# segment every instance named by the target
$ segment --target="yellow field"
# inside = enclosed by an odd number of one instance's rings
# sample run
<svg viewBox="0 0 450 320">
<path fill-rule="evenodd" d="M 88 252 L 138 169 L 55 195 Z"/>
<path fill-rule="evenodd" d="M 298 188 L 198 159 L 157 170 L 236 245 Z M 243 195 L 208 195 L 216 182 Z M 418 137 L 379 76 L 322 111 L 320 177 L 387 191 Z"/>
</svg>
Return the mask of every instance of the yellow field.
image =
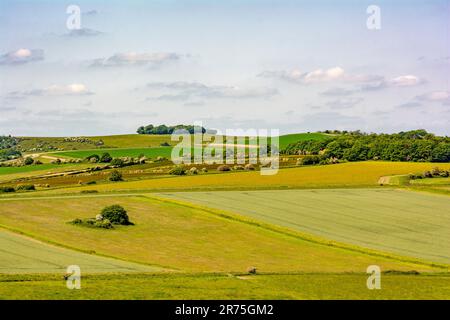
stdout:
<svg viewBox="0 0 450 320">
<path fill-rule="evenodd" d="M 247 189 L 292 188 L 352 187 L 375 186 L 381 176 L 396 175 L 421 172 L 437 166 L 443 169 L 450 170 L 450 164 L 399 162 L 380 162 L 369 161 L 365 162 L 355 162 L 323 166 L 313 166 L 283 169 L 279 170 L 278 174 L 271 176 L 262 176 L 259 171 L 249 172 L 235 172 L 223 174 L 173 177 L 147 180 L 143 180 L 64 189 L 51 191 L 45 193 L 56 193 L 78 192 L 82 190 L 97 190 L 101 192 L 139 190 L 212 190 Z"/>
</svg>

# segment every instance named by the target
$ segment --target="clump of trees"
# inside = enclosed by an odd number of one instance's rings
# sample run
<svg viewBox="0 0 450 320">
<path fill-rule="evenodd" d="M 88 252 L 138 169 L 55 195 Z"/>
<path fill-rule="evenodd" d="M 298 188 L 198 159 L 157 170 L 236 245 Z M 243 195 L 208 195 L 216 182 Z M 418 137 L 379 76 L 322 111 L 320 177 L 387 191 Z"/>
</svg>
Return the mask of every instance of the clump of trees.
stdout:
<svg viewBox="0 0 450 320">
<path fill-rule="evenodd" d="M 110 229 L 114 228 L 114 225 L 122 225 L 126 226 L 135 224 L 130 221 L 126 210 L 122 206 L 118 205 L 111 205 L 103 209 L 100 214 L 97 214 L 95 218 L 80 219 L 78 218 L 70 222 L 71 224 L 89 227 L 106 229 Z"/>
<path fill-rule="evenodd" d="M 392 134 L 368 134 L 357 131 L 342 133 L 338 135 L 329 137 L 323 140 L 311 140 L 299 141 L 289 145 L 280 153 L 294 155 L 315 155 L 320 158 L 308 158 L 307 162 L 318 163 L 323 160 L 332 159 L 351 161 L 380 160 L 397 161 L 432 162 L 450 162 L 450 138 L 436 136 L 424 130 L 415 130 L 411 131 L 403 132 Z"/>
<path fill-rule="evenodd" d="M 203 127 L 198 127 L 191 125 L 181 125 L 183 124 L 172 126 L 168 126 L 163 124 L 158 126 L 156 126 L 149 124 L 151 125 L 143 126 L 139 127 L 137 131 L 138 134 L 151 134 L 155 135 L 168 134 L 172 134 L 174 131 L 183 129 L 187 131 L 191 134 L 193 134 L 196 128 L 199 132 L 206 133 L 207 130 Z"/>
<path fill-rule="evenodd" d="M 114 182 L 123 181 L 122 173 L 117 170 L 113 170 L 110 175 L 109 178 L 109 180 Z"/>
</svg>

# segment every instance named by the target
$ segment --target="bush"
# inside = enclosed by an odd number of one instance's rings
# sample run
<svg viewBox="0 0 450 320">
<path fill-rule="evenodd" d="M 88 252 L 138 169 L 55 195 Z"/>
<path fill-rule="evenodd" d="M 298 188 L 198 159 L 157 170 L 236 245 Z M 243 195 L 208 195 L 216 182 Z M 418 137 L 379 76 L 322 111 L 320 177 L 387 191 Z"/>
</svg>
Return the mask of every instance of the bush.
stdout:
<svg viewBox="0 0 450 320">
<path fill-rule="evenodd" d="M 17 190 L 29 191 L 36 190 L 35 187 L 36 186 L 32 184 L 30 185 L 21 185 L 17 187 Z"/>
<path fill-rule="evenodd" d="M 104 219 L 100 220 L 96 220 L 94 223 L 94 226 L 100 228 L 109 229 L 113 228 L 113 226 L 110 220 L 108 219 Z"/>
<path fill-rule="evenodd" d="M 85 184 L 88 185 L 93 185 L 97 183 L 96 181 L 89 181 Z"/>
<path fill-rule="evenodd" d="M 321 157 L 316 155 L 308 155 L 304 157 L 303 157 L 301 161 L 301 164 L 304 165 L 310 165 L 319 164 L 321 160 Z"/>
<path fill-rule="evenodd" d="M 171 145 L 167 142 L 164 142 L 159 145 L 161 146 L 169 146 Z"/>
<path fill-rule="evenodd" d="M 87 157 L 86 156 L 86 160 L 90 162 L 91 163 L 96 163 L 100 161 L 100 157 L 96 154 L 92 154 L 94 155 L 91 155 Z"/>
<path fill-rule="evenodd" d="M 251 171 L 255 170 L 255 168 L 253 164 L 248 164 L 246 165 L 245 166 L 245 170 Z"/>
<path fill-rule="evenodd" d="M 222 165 L 218 167 L 217 170 L 222 172 L 229 171 L 231 170 L 229 166 L 225 165 Z"/>
<path fill-rule="evenodd" d="M 39 160 L 37 160 L 33 163 L 36 165 L 42 165 L 43 163 Z"/>
<path fill-rule="evenodd" d="M 79 193 L 84 194 L 89 194 L 98 193 L 98 190 L 83 190 Z"/>
<path fill-rule="evenodd" d="M 112 171 L 110 176 L 109 179 L 111 181 L 115 182 L 119 181 L 123 181 L 122 174 L 117 170 L 113 170 L 115 171 Z"/>
<path fill-rule="evenodd" d="M 198 174 L 198 169 L 196 167 L 192 167 L 189 171 L 190 174 L 194 174 L 194 175 Z"/>
<path fill-rule="evenodd" d="M 233 168 L 233 170 L 237 171 L 242 170 L 244 170 L 244 167 L 241 165 L 235 165 Z"/>
<path fill-rule="evenodd" d="M 101 213 L 104 219 L 108 219 L 112 224 L 126 225 L 130 225 L 132 224 L 129 220 L 129 218 L 125 209 L 119 205 L 113 205 L 104 208 Z"/>
<path fill-rule="evenodd" d="M 5 187 L 0 187 L 0 193 L 9 193 L 17 191 L 12 187 L 7 186 Z"/>
<path fill-rule="evenodd" d="M 208 171 L 209 170 L 205 167 L 200 170 L 204 173 L 207 173 Z"/>
<path fill-rule="evenodd" d="M 110 163 L 111 165 L 116 167 L 120 167 L 124 166 L 124 161 L 122 159 L 118 158 L 114 158 Z"/>
<path fill-rule="evenodd" d="M 109 163 L 113 160 L 109 153 L 104 153 L 100 158 L 100 162 L 105 163 Z"/>
<path fill-rule="evenodd" d="M 430 171 L 426 171 L 423 173 L 423 177 L 428 178 L 432 178 L 433 176 L 433 175 Z"/>
<path fill-rule="evenodd" d="M 34 159 L 30 157 L 26 157 L 24 160 L 24 164 L 27 165 L 32 165 L 34 163 Z"/>
<path fill-rule="evenodd" d="M 449 177 L 449 175 L 450 175 L 448 171 L 442 171 L 440 174 L 440 176 L 446 178 L 444 177 Z"/>
<path fill-rule="evenodd" d="M 186 173 L 186 169 L 182 166 L 177 166 L 175 167 L 169 171 L 169 174 L 174 175 L 185 175 Z"/>
</svg>

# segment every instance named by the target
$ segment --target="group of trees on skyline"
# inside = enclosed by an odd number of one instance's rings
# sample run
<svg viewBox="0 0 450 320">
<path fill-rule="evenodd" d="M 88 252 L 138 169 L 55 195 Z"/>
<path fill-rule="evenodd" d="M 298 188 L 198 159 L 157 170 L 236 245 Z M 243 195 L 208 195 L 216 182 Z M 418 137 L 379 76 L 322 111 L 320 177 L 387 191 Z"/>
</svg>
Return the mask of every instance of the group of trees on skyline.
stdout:
<svg viewBox="0 0 450 320">
<path fill-rule="evenodd" d="M 163 124 L 161 125 L 156 126 L 149 124 L 151 125 L 143 126 L 139 127 L 137 131 L 138 134 L 151 134 L 155 135 L 168 134 L 172 134 L 174 131 L 179 130 L 187 130 L 192 135 L 197 127 L 198 131 L 199 132 L 206 133 L 207 130 L 203 127 L 198 127 L 191 125 L 181 125 L 183 124 L 172 126 L 168 126 Z"/>
</svg>

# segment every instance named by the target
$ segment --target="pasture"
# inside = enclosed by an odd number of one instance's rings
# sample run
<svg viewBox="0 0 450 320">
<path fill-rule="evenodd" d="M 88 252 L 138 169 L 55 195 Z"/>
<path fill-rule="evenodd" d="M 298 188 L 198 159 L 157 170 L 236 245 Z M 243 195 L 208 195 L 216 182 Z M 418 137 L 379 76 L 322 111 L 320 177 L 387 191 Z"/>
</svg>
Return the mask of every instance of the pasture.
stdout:
<svg viewBox="0 0 450 320">
<path fill-rule="evenodd" d="M 368 265 L 375 264 L 379 265 L 385 270 L 403 270 L 433 271 L 440 270 L 428 265 L 402 261 L 386 257 L 334 247 L 325 242 L 314 242 L 302 237 L 274 231 L 196 208 L 190 208 L 145 197 L 93 195 L 35 199 L 31 198 L 16 200 L 0 199 L 0 225 L 4 225 L 44 241 L 58 244 L 83 251 L 94 251 L 98 254 L 186 272 L 245 272 L 250 266 L 256 266 L 260 272 L 365 272 Z M 120 226 L 110 230 L 81 227 L 66 223 L 76 218 L 94 217 L 104 207 L 113 204 L 119 204 L 126 208 L 134 226 Z"/>
<path fill-rule="evenodd" d="M 402 256 L 408 256 L 438 263 L 450 264 L 450 200 L 448 196 L 389 189 L 329 189 L 327 190 L 310 190 L 248 191 L 172 193 L 158 194 L 162 197 L 198 204 L 217 209 L 238 213 L 262 221 L 341 242 L 392 253 Z"/>
<path fill-rule="evenodd" d="M 109 153 L 113 158 L 122 157 L 133 157 L 135 158 L 143 154 L 144 155 L 149 158 L 155 158 L 159 156 L 167 158 L 170 158 L 172 149 L 171 147 L 155 147 L 151 148 L 138 148 L 104 149 L 80 150 L 51 153 L 48 155 L 54 156 L 67 157 L 71 158 L 84 159 L 91 155 L 96 154 L 100 156 L 104 153 Z"/>
</svg>

